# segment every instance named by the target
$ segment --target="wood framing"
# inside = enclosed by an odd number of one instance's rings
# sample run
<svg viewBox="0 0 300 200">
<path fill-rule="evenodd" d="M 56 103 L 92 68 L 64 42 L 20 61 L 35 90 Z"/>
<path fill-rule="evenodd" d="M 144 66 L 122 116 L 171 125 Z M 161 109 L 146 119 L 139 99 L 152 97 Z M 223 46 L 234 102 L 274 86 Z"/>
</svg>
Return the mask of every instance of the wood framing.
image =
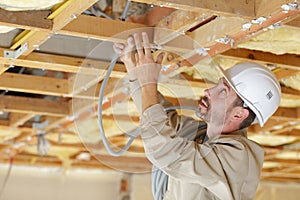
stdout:
<svg viewBox="0 0 300 200">
<path fill-rule="evenodd" d="M 0 110 L 9 112 L 28 113 L 32 113 L 41 115 L 60 116 L 65 116 L 69 115 L 70 111 L 69 109 L 69 105 L 67 102 L 57 101 L 42 99 L 25 97 L 13 96 L 9 96 L 5 95 L 7 96 L 0 96 Z"/>
<path fill-rule="evenodd" d="M 290 77 L 298 84 L 299 79 L 300 59 L 298 54 L 286 54 L 280 55 L 248 49 L 236 49 L 237 44 L 244 42 L 251 38 L 280 24 L 281 28 L 299 29 L 300 25 L 299 3 L 293 0 L 230 0 L 226 1 L 164 0 L 147 1 L 143 0 L 132 0 L 136 2 L 145 3 L 149 5 L 143 18 L 149 25 L 151 20 L 155 25 L 151 28 L 139 23 L 86 15 L 88 8 L 98 0 L 67 0 L 48 11 L 28 11 L 16 12 L 0 10 L 0 25 L 25 30 L 11 41 L 11 46 L 6 43 L 0 49 L 0 90 L 4 91 L 0 97 L 0 127 L 2 131 L 15 130 L 17 135 L 0 144 L 0 163 L 8 163 L 9 153 L 15 156 L 15 164 L 38 166 L 54 166 L 63 167 L 64 163 L 58 157 L 52 156 L 41 157 L 36 154 L 25 153 L 24 147 L 37 144 L 37 130 L 32 128 L 33 117 L 39 117 L 40 122 L 49 122 L 43 130 L 50 139 L 51 147 L 75 149 L 76 153 L 70 156 L 71 167 L 97 168 L 108 170 L 120 169 L 129 172 L 151 172 L 151 164 L 145 156 L 141 138 L 137 138 L 131 148 L 135 155 L 128 153 L 120 157 L 113 157 L 109 155 L 100 139 L 94 142 L 98 130 L 97 115 L 99 90 L 110 63 L 110 55 L 103 55 L 107 61 L 80 57 L 87 52 L 78 55 L 67 48 L 57 51 L 50 49 L 48 54 L 37 50 L 46 40 L 50 43 L 56 39 L 67 38 L 67 42 L 84 38 L 79 44 L 87 45 L 103 41 L 110 45 L 114 42 L 124 42 L 131 33 L 147 31 L 151 39 L 154 39 L 156 49 L 154 57 L 161 51 L 168 53 L 164 59 L 163 75 L 170 76 L 158 84 L 158 88 L 168 101 L 175 105 L 198 107 L 198 99 L 204 94 L 204 90 L 212 85 L 208 82 L 198 79 L 194 68 L 189 68 L 196 64 L 205 73 L 212 75 L 206 58 L 223 60 L 224 67 L 230 67 L 232 63 L 243 61 L 252 61 L 264 64 L 272 70 L 282 85 L 282 101 L 278 110 L 262 128 L 256 123 L 248 129 L 249 137 L 267 133 L 273 137 L 292 139 L 281 145 L 263 144 L 265 151 L 265 161 L 279 163 L 280 167 L 263 168 L 261 180 L 299 181 L 299 158 L 282 159 L 275 156 L 282 152 L 300 153 L 300 129 L 300 91 L 288 87 L 284 81 Z M 124 64 L 117 63 L 112 72 L 105 90 L 104 100 L 101 105 L 105 114 L 102 118 L 106 126 L 110 128 L 119 120 L 126 124 L 130 122 L 138 124 L 140 118 L 130 98 L 128 88 L 124 89 L 117 83 L 124 85 L 129 82 L 123 81 L 126 71 Z M 75 138 L 78 131 L 76 126 L 78 121 L 86 123 L 90 130 L 92 140 L 84 144 Z M 6 58 L 3 52 L 7 50 L 16 50 L 27 41 L 30 49 L 18 58 Z M 127 134 L 114 131 L 109 140 L 115 145 L 120 147 L 124 145 L 128 138 Z M 75 158 L 81 153 L 90 153 L 91 159 L 85 161 Z M 152 19 L 150 11 L 161 11 L 162 7 L 167 10 Z M 57 139 L 58 135 L 70 136 L 71 142 Z M 40 76 L 30 74 L 32 69 L 40 69 L 33 71 L 48 72 Z M 194 113 L 178 110 L 178 113 L 194 117 Z M 128 103 L 128 113 L 123 112 L 124 98 Z M 18 66 L 25 70 L 23 74 L 14 72 Z M 122 107 L 115 116 L 113 109 L 117 108 Z M 264 21 L 258 22 L 254 20 L 264 16 Z M 156 31 L 160 29 L 170 29 L 165 32 Z M 64 76 L 56 79 L 53 74 Z M 289 107 L 288 102 L 293 102 L 293 107 Z M 152 9 L 149 4 L 158 5 Z M 176 79 L 183 74 L 184 79 Z M 243 26 L 252 23 L 249 28 Z M 56 34 L 53 40 L 47 40 Z M 189 89 L 193 95 L 189 96 Z M 43 46 L 42 50 L 48 51 Z M 184 38 L 192 42 L 188 43 Z M 288 3 L 293 4 L 281 6 Z"/>
<path fill-rule="evenodd" d="M 100 40 L 104 40 L 116 42 L 124 41 L 127 37 L 129 35 L 135 32 L 147 31 L 150 36 L 153 34 L 148 30 L 152 30 L 148 28 L 147 29 L 146 25 L 127 22 L 95 17 L 91 16 L 81 15 L 79 17 L 71 22 L 59 31 L 59 34 L 88 38 Z"/>
<path fill-rule="evenodd" d="M 67 56 L 49 54 L 43 53 L 39 53 L 33 52 L 25 58 L 21 58 L 13 59 L 0 56 L 0 63 L 8 66 L 11 65 L 19 66 L 38 69 L 47 70 L 58 71 L 62 72 L 77 73 L 79 72 L 85 74 L 91 74 L 104 73 L 108 67 L 110 63 L 104 61 L 87 59 L 83 58 L 79 58 Z M 125 71 L 125 68 L 123 64 L 116 63 L 112 76 L 116 75 L 119 78 L 118 71 L 123 75 Z M 6 49 L 0 48 L 0 55 L 3 55 Z M 4 66 L 3 72 L 9 68 Z M 0 70 L 1 73 L 1 67 Z"/>
<path fill-rule="evenodd" d="M 68 86 L 68 81 L 65 79 L 56 78 L 48 77 L 44 77 L 29 75 L 10 73 L 6 72 L 0 76 L 0 89 L 5 90 L 22 92 L 38 94 L 50 95 L 61 96 L 67 96 L 69 95 Z"/>
<path fill-rule="evenodd" d="M 133 0 L 136 2 L 144 3 L 148 4 L 150 3 L 159 6 L 167 7 L 184 10 L 197 12 L 201 12 L 210 10 L 210 12 L 211 12 L 228 15 L 242 15 L 252 17 L 256 16 L 255 15 L 255 0 L 241 1 L 237 0 L 221 1 L 219 0 L 215 1 L 211 1 L 207 0 L 201 1 L 188 0 L 184 1 L 176 0 L 157 0 L 149 2 L 150 1 L 144 0 Z"/>
<path fill-rule="evenodd" d="M 222 53 L 218 56 L 222 57 L 244 61 L 252 61 L 259 62 L 265 64 L 271 64 L 275 66 L 279 66 L 290 69 L 295 70 L 300 70 L 300 57 L 297 55 L 290 54 L 278 55 L 267 52 L 258 51 L 254 50 L 244 49 L 238 48 L 240 49 L 231 49 Z"/>
<path fill-rule="evenodd" d="M 50 13 L 50 11 L 7 11 L 3 9 L 0 9 L 0 25 L 23 29 L 40 30 L 51 30 L 52 28 L 52 21 L 48 19 L 47 18 Z"/>
<path fill-rule="evenodd" d="M 35 116 L 35 114 L 33 113 L 26 114 L 22 113 L 10 113 L 9 118 L 9 122 L 11 127 L 17 127 L 22 125 L 27 121 L 31 119 L 31 118 Z"/>
<path fill-rule="evenodd" d="M 42 44 L 48 39 L 51 34 L 55 34 L 56 32 L 62 28 L 71 21 L 79 16 L 83 11 L 87 9 L 97 1 L 98 0 L 68 0 L 57 9 L 58 10 L 51 14 L 53 15 L 48 16 L 48 19 L 52 19 L 53 20 L 53 24 L 52 31 L 44 31 L 36 32 L 32 30 L 30 32 L 30 36 L 26 37 L 27 38 L 22 37 L 14 43 L 11 49 L 15 49 L 21 45 L 27 42 L 28 44 L 28 50 L 22 55 L 26 56 L 28 55 Z"/>
</svg>

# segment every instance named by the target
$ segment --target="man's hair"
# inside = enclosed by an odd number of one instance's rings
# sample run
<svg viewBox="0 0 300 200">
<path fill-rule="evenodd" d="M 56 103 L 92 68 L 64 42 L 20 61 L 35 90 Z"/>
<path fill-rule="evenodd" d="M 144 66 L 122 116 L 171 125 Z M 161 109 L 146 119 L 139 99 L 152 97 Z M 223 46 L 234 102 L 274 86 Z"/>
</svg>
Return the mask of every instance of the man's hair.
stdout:
<svg viewBox="0 0 300 200">
<path fill-rule="evenodd" d="M 240 125 L 240 127 L 238 128 L 242 129 L 248 127 L 252 124 L 256 117 L 255 113 L 248 107 L 246 107 L 244 106 L 244 102 L 238 95 L 234 103 L 233 102 L 233 106 L 240 106 L 249 111 L 249 113 L 248 117 L 244 119 Z"/>
</svg>

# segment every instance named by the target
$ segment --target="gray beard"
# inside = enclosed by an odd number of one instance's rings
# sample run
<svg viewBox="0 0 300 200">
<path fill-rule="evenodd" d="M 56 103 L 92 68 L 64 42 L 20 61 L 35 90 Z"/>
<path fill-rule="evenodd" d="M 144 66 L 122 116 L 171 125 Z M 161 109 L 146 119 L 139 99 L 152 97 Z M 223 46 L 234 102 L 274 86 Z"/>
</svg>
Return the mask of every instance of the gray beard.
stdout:
<svg viewBox="0 0 300 200">
<path fill-rule="evenodd" d="M 200 112 L 198 109 L 196 112 L 195 110 L 195 115 L 203 121 L 207 122 L 206 115 L 201 113 Z"/>
</svg>

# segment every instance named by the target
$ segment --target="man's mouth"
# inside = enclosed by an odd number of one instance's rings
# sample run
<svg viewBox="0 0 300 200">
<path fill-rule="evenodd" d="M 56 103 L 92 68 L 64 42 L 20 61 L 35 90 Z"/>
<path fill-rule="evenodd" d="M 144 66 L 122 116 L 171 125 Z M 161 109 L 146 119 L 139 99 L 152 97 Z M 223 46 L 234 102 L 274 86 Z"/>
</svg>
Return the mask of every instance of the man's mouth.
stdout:
<svg viewBox="0 0 300 200">
<path fill-rule="evenodd" d="M 210 105 L 208 99 L 208 98 L 209 97 L 205 96 L 201 99 L 199 106 L 201 107 L 199 108 L 203 107 L 207 109 L 207 107 L 208 109 Z"/>
</svg>

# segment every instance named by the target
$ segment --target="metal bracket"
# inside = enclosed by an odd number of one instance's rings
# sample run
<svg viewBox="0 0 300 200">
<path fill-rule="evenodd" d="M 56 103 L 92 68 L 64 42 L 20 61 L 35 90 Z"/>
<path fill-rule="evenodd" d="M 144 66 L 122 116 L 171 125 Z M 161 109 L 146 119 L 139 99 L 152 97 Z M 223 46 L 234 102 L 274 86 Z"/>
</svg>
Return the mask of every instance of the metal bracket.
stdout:
<svg viewBox="0 0 300 200">
<path fill-rule="evenodd" d="M 15 59 L 19 57 L 21 55 L 28 50 L 28 44 L 27 42 L 25 43 L 18 48 L 17 50 L 13 51 L 8 50 L 4 50 L 4 57 L 7 58 L 11 58 Z"/>
</svg>

